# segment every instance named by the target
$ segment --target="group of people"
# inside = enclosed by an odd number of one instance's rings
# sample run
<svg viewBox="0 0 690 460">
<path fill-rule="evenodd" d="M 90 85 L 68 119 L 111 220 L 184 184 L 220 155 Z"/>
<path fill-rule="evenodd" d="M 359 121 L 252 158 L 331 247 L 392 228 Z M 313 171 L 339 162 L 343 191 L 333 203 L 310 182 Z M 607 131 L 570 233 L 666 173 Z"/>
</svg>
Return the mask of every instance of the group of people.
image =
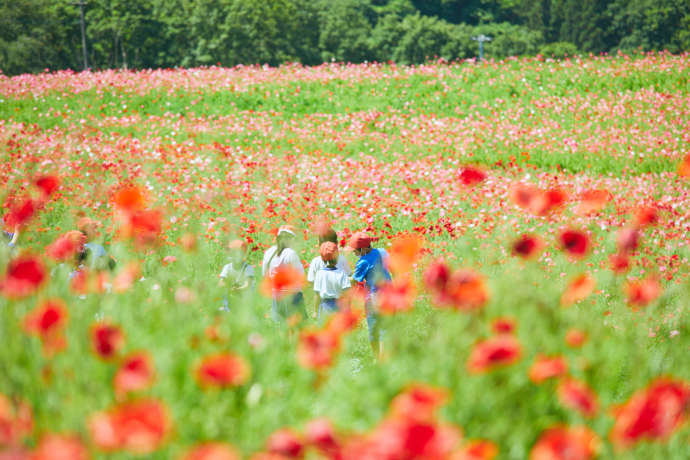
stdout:
<svg viewBox="0 0 690 460">
<path fill-rule="evenodd" d="M 320 319 L 339 310 L 339 301 L 348 289 L 355 283 L 361 283 L 366 291 L 365 309 L 370 342 L 377 357 L 382 353 L 382 335 L 376 309 L 376 294 L 382 284 L 391 281 L 391 276 L 386 266 L 387 255 L 385 250 L 372 247 L 372 238 L 364 232 L 355 233 L 350 239 L 347 245 L 357 258 L 353 272 L 347 259 L 338 249 L 338 235 L 331 227 L 318 233 L 318 247 L 319 255 L 312 260 L 307 271 L 307 280 L 314 292 L 313 317 Z M 298 255 L 294 248 L 297 237 L 295 228 L 286 224 L 278 229 L 275 244 L 264 252 L 261 273 L 263 277 L 274 277 L 281 266 L 289 265 L 300 274 L 304 274 L 304 268 Z M 254 268 L 246 261 L 247 249 L 246 243 L 241 240 L 235 240 L 229 243 L 230 261 L 223 268 L 220 274 L 221 284 L 233 290 L 243 290 L 255 284 Z M 295 292 L 273 292 L 271 314 L 272 319 L 277 322 L 283 321 L 296 314 L 307 317 L 303 290 Z M 229 309 L 228 298 L 225 297 L 223 309 Z"/>
</svg>

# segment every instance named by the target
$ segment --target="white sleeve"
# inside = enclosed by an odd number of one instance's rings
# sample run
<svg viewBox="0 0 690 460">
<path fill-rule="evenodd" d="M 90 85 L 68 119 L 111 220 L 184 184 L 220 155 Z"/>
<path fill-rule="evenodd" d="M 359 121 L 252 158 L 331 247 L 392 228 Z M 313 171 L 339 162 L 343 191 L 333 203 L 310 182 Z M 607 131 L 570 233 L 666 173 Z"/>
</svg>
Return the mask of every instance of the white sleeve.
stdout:
<svg viewBox="0 0 690 460">
<path fill-rule="evenodd" d="M 313 290 L 320 295 L 321 293 L 323 281 L 323 277 L 319 276 L 319 272 L 317 272 L 315 276 Z"/>
<path fill-rule="evenodd" d="M 352 275 L 352 271 L 350 266 L 346 258 L 341 254 L 342 255 L 339 255 L 338 263 L 338 267 L 342 269 L 348 277 Z"/>
<path fill-rule="evenodd" d="M 341 287 L 343 290 L 348 289 L 351 287 L 351 284 L 349 276 L 345 273 L 344 272 L 341 276 Z"/>
<path fill-rule="evenodd" d="M 219 277 L 224 279 L 227 278 L 230 272 L 231 268 L 231 264 L 226 264 L 222 269 L 221 273 L 220 273 Z"/>
<path fill-rule="evenodd" d="M 317 264 L 320 257 L 315 257 L 311 262 L 308 271 L 307 277 L 307 281 L 312 283 L 315 281 L 316 273 L 318 270 Z"/>
</svg>

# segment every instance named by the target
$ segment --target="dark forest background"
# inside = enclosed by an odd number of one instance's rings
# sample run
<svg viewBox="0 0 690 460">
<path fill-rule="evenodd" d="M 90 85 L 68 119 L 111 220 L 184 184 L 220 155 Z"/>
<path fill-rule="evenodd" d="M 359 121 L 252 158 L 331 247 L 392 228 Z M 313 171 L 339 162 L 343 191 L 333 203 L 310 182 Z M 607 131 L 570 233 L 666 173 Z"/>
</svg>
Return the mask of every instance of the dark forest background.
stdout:
<svg viewBox="0 0 690 460">
<path fill-rule="evenodd" d="M 410 65 L 434 58 L 457 59 L 477 56 L 478 46 L 471 38 L 482 33 L 493 38 L 485 47 L 486 56 L 492 58 L 540 54 L 556 57 L 581 53 L 625 52 L 665 50 L 675 53 L 690 49 L 690 0 L 194 0 L 88 0 L 84 10 L 89 68 L 164 68 L 182 66 L 257 64 L 278 65 L 285 62 L 299 62 L 311 65 L 333 60 L 342 62 L 389 61 Z M 7 75 L 50 70 L 83 68 L 79 6 L 73 1 L 51 0 L 0 0 L 0 69 Z"/>
</svg>

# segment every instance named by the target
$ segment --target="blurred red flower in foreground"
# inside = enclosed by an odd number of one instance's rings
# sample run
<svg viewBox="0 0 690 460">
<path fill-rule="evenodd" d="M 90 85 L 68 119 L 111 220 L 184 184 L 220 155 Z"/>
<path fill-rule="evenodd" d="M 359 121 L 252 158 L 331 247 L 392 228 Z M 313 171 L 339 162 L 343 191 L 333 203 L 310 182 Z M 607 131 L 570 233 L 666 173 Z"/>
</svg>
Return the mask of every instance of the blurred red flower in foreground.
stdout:
<svg viewBox="0 0 690 460">
<path fill-rule="evenodd" d="M 305 432 L 306 442 L 328 458 L 339 458 L 340 441 L 331 422 L 325 418 L 319 418 L 311 421 L 305 426 Z"/>
<path fill-rule="evenodd" d="M 288 428 L 284 428 L 277 431 L 270 435 L 266 442 L 266 448 L 270 453 L 277 454 L 289 459 L 301 458 L 303 456 L 305 448 L 304 442 L 299 434 Z"/>
<path fill-rule="evenodd" d="M 529 370 L 529 377 L 531 381 L 538 384 L 548 379 L 562 376 L 566 374 L 568 370 L 568 364 L 564 357 L 560 356 L 550 357 L 538 355 L 533 364 Z"/>
<path fill-rule="evenodd" d="M 298 362 L 305 368 L 316 370 L 322 370 L 330 366 L 333 362 L 335 355 L 339 349 L 340 345 L 340 336 L 335 332 L 327 328 L 322 330 L 310 330 L 308 329 L 301 331 L 297 348 L 297 354 Z"/>
<path fill-rule="evenodd" d="M 475 344 L 471 352 L 467 362 L 467 368 L 470 373 L 482 373 L 487 372 L 501 366 L 506 366 L 514 363 L 521 358 L 522 348 L 519 342 L 513 335 L 505 334 L 501 334 Z"/>
<path fill-rule="evenodd" d="M 684 381 L 667 378 L 660 378 L 651 383 L 648 387 L 637 392 L 624 404 L 614 409 L 615 422 L 609 436 L 611 440 L 616 446 L 626 448 L 643 439 L 652 440 L 663 440 L 672 434 L 674 430 L 688 419 L 688 407 L 690 407 L 690 383 Z"/>
<path fill-rule="evenodd" d="M 24 320 L 24 327 L 27 332 L 32 335 L 38 336 L 41 340 L 44 352 L 49 355 L 62 350 L 66 347 L 66 340 L 64 336 L 63 330 L 68 318 L 68 311 L 63 301 L 59 299 L 50 299 L 44 301 L 33 310 L 27 314 Z"/>
<path fill-rule="evenodd" d="M 125 186 L 120 189 L 113 195 L 112 200 L 116 208 L 121 211 L 132 213 L 143 209 L 145 204 L 145 198 L 143 193 L 139 187 L 133 186 Z"/>
<path fill-rule="evenodd" d="M 527 259 L 535 258 L 539 256 L 544 246 L 543 241 L 538 237 L 533 235 L 523 234 L 512 244 L 512 254 Z"/>
<path fill-rule="evenodd" d="M 9 298 L 21 298 L 32 294 L 43 284 L 47 276 L 44 264 L 39 258 L 32 256 L 19 256 L 8 264 L 6 275 L 0 281 L 0 291 L 5 296 Z"/>
<path fill-rule="evenodd" d="M 33 427 L 33 414 L 31 408 L 23 402 L 14 405 L 4 394 L 0 393 L 0 448 L 7 446 L 16 446 L 20 445 L 23 439 L 31 434 Z"/>
<path fill-rule="evenodd" d="M 599 442 L 597 435 L 588 428 L 583 426 L 577 427 L 557 426 L 546 430 L 542 433 L 530 453 L 530 460 L 587 460 L 595 457 L 597 453 Z"/>
<path fill-rule="evenodd" d="M 125 396 L 128 392 L 140 391 L 146 389 L 152 385 L 155 377 L 155 370 L 152 358 L 147 352 L 134 352 L 126 356 L 123 360 L 114 377 L 113 382 L 114 389 L 116 396 L 121 397 Z"/>
<path fill-rule="evenodd" d="M 517 205 L 526 211 L 534 215 L 543 216 L 555 211 L 562 207 L 566 202 L 568 198 L 567 194 L 562 190 L 557 188 L 548 190 L 542 190 L 533 185 L 518 183 L 513 186 L 510 191 L 510 199 Z"/>
<path fill-rule="evenodd" d="M 150 453 L 156 450 L 161 446 L 171 429 L 171 423 L 167 409 L 162 402 L 154 399 L 143 399 L 131 401 L 114 407 L 106 411 L 96 413 L 91 416 L 88 423 L 88 429 L 94 444 L 99 449 L 108 451 L 113 450 L 125 450 L 133 453 L 142 454 Z"/>
<path fill-rule="evenodd" d="M 570 282 L 561 296 L 561 305 L 566 307 L 583 300 L 591 294 L 596 284 L 595 279 L 587 273 L 584 273 L 579 275 Z"/>
<path fill-rule="evenodd" d="M 495 443 L 487 440 L 473 440 L 466 443 L 462 448 L 451 455 L 450 460 L 491 460 L 498 455 L 498 448 Z"/>
<path fill-rule="evenodd" d="M 9 212 L 4 217 L 4 223 L 9 229 L 13 229 L 17 226 L 23 226 L 33 217 L 39 205 L 31 198 L 25 197 L 18 202 L 13 203 L 9 208 Z"/>
<path fill-rule="evenodd" d="M 586 233 L 578 230 L 568 229 L 560 232 L 560 241 L 562 249 L 572 256 L 577 258 L 581 258 L 587 255 L 590 247 L 590 240 Z"/>
<path fill-rule="evenodd" d="M 337 334 L 341 334 L 352 330 L 357 327 L 357 325 L 364 314 L 361 309 L 355 309 L 349 308 L 343 310 L 341 306 L 341 310 L 332 315 L 329 319 L 325 328 Z"/>
<path fill-rule="evenodd" d="M 395 273 L 404 273 L 410 270 L 419 257 L 425 242 L 424 238 L 416 234 L 412 234 L 399 237 L 393 240 L 388 251 L 389 255 L 388 263 L 391 270 Z"/>
<path fill-rule="evenodd" d="M 416 289 L 413 282 L 409 277 L 404 276 L 395 278 L 392 282 L 383 284 L 379 289 L 378 293 L 379 311 L 383 314 L 394 314 L 400 312 L 410 311 L 416 298 Z"/>
<path fill-rule="evenodd" d="M 564 407 L 575 410 L 586 417 L 591 417 L 595 416 L 599 409 L 599 404 L 596 394 L 583 382 L 571 378 L 567 378 L 559 382 L 557 390 L 558 398 L 560 402 Z"/>
<path fill-rule="evenodd" d="M 470 269 L 460 269 L 451 273 L 449 268 L 444 261 L 440 260 L 430 264 L 424 274 L 424 282 L 431 294 L 432 300 L 438 307 L 447 307 L 467 311 L 478 309 L 484 306 L 489 299 L 489 292 L 485 282 L 484 277 Z"/>
<path fill-rule="evenodd" d="M 180 460 L 240 460 L 240 456 L 232 446 L 226 443 L 216 442 L 210 442 L 201 444 L 193 448 L 180 458 Z"/>
<path fill-rule="evenodd" d="M 686 154 L 682 161 L 679 164 L 677 169 L 678 173 L 681 177 L 690 177 L 690 153 Z"/>
<path fill-rule="evenodd" d="M 81 231 L 73 230 L 75 231 L 70 231 L 59 237 L 52 243 L 45 248 L 45 252 L 47 256 L 57 261 L 65 261 L 74 257 L 76 253 L 81 251 L 86 241 L 86 237 Z"/>
<path fill-rule="evenodd" d="M 625 292 L 628 304 L 633 307 L 644 307 L 655 300 L 661 295 L 662 289 L 661 285 L 655 277 L 650 277 L 645 279 L 637 281 L 629 281 L 624 287 Z"/>
<path fill-rule="evenodd" d="M 90 330 L 91 342 L 94 353 L 100 358 L 105 360 L 109 360 L 115 357 L 124 344 L 124 335 L 121 328 L 118 326 L 103 322 L 93 324 Z"/>
<path fill-rule="evenodd" d="M 90 457 L 88 449 L 84 444 L 77 436 L 60 434 L 48 434 L 41 437 L 37 446 L 30 458 L 32 460 L 88 460 Z"/>
<path fill-rule="evenodd" d="M 492 332 L 498 334 L 502 334 L 506 333 L 509 334 L 514 332 L 516 328 L 516 324 L 514 318 L 503 317 L 499 317 L 492 320 L 491 324 L 491 328 Z"/>
<path fill-rule="evenodd" d="M 260 287 L 263 294 L 267 296 L 275 295 L 279 298 L 292 294 L 300 290 L 304 282 L 304 274 L 299 271 L 291 265 L 279 265 L 276 269 L 272 276 L 268 276 L 263 279 Z"/>
<path fill-rule="evenodd" d="M 40 189 L 42 194 L 46 198 L 52 195 L 58 188 L 60 184 L 60 181 L 58 177 L 53 175 L 44 175 L 36 178 L 34 182 L 36 186 Z"/>
<path fill-rule="evenodd" d="M 631 227 L 627 227 L 619 230 L 617 234 L 617 246 L 620 254 L 626 254 L 636 250 L 639 244 L 640 236 L 640 231 L 636 228 Z"/>
<path fill-rule="evenodd" d="M 228 352 L 210 355 L 203 358 L 196 371 L 196 378 L 201 387 L 208 388 L 222 388 L 238 386 L 244 384 L 248 379 L 250 375 L 250 370 L 249 366 L 243 358 Z"/>
<path fill-rule="evenodd" d="M 587 338 L 587 334 L 581 330 L 573 328 L 567 331 L 565 338 L 566 343 L 571 347 L 575 348 L 579 348 L 586 342 Z"/>
<path fill-rule="evenodd" d="M 638 227 L 642 228 L 648 226 L 657 224 L 659 220 L 658 209 L 654 206 L 639 206 L 635 211 L 635 223 Z"/>
<path fill-rule="evenodd" d="M 475 167 L 470 166 L 466 166 L 459 175 L 459 179 L 463 185 L 468 186 L 472 186 L 482 182 L 487 178 L 486 173 L 479 169 Z"/>
<path fill-rule="evenodd" d="M 621 274 L 627 272 L 630 268 L 630 260 L 627 254 L 623 254 L 616 253 L 609 255 L 609 265 L 612 271 L 617 274 Z"/>
<path fill-rule="evenodd" d="M 424 384 L 412 384 L 394 398 L 390 404 L 391 415 L 398 418 L 422 421 L 428 421 L 432 420 L 436 417 L 438 409 L 448 401 L 448 393 L 445 389 L 434 387 Z"/>
<path fill-rule="evenodd" d="M 575 212 L 580 215 L 586 215 L 597 212 L 603 209 L 612 197 L 611 193 L 606 190 L 598 190 L 589 190 L 585 191 L 580 194 L 580 202 L 575 209 Z"/>
</svg>

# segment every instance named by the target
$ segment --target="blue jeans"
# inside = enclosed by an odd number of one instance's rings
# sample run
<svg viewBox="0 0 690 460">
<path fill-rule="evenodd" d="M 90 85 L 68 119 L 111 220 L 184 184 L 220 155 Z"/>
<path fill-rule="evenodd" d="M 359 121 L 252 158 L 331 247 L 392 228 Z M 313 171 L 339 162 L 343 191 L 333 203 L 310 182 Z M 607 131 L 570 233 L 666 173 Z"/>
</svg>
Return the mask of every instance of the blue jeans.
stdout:
<svg viewBox="0 0 690 460">
<path fill-rule="evenodd" d="M 383 337 L 383 331 L 380 327 L 378 323 L 378 312 L 376 312 L 374 307 L 375 301 L 375 293 L 371 293 L 367 296 L 365 304 L 366 318 L 368 329 L 369 342 L 373 342 L 376 340 L 380 341 Z"/>
<path fill-rule="evenodd" d="M 319 306 L 318 319 L 320 319 L 325 316 L 334 313 L 338 311 L 337 299 L 321 299 L 321 302 Z"/>
<path fill-rule="evenodd" d="M 303 319 L 307 317 L 304 305 L 304 298 L 301 291 L 295 294 L 286 296 L 280 299 L 278 299 L 274 296 L 272 300 L 272 306 L 271 317 L 276 322 L 284 321 L 285 320 L 296 313 L 302 314 Z"/>
</svg>

